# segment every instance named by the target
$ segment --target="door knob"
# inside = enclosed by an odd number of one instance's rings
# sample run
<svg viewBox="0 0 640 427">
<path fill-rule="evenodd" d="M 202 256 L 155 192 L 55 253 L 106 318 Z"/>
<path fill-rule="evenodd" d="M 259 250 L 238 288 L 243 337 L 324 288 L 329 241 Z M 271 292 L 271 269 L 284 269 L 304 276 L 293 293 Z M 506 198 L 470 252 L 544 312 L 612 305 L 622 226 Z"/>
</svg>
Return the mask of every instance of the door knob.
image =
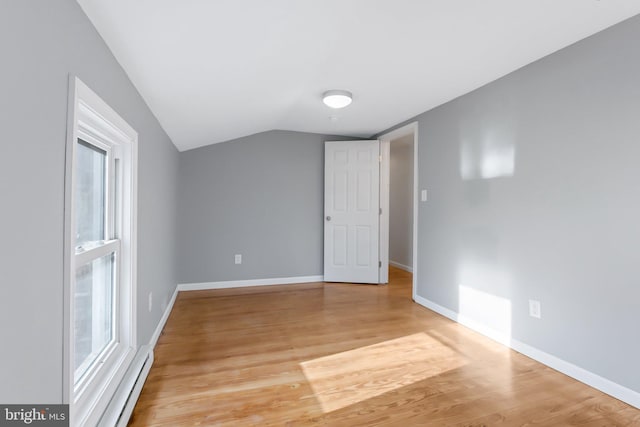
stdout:
<svg viewBox="0 0 640 427">
<path fill-rule="evenodd" d="M 329 221 L 331 221 L 331 216 L 326 216 L 326 220 Z"/>
</svg>

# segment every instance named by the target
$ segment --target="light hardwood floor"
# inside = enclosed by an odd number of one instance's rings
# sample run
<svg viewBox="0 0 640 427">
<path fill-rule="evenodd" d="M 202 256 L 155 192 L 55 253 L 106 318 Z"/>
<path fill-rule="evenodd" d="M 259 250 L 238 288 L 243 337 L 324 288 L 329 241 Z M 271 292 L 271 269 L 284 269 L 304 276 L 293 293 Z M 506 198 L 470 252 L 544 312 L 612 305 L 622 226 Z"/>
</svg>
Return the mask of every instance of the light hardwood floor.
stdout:
<svg viewBox="0 0 640 427">
<path fill-rule="evenodd" d="M 319 283 L 207 291 L 181 292 L 156 348 L 156 359 L 134 412 L 130 426 L 402 426 L 640 426 L 640 411 L 502 346 L 416 304 L 411 301 L 411 274 L 392 268 L 388 286 Z"/>
</svg>

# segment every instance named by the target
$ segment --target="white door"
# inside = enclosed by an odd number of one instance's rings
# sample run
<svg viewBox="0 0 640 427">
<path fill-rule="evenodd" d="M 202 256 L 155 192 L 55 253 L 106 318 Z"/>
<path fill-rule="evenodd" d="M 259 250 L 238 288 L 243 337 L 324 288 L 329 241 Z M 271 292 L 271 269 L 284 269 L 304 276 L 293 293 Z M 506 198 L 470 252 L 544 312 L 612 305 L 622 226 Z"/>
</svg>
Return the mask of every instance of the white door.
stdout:
<svg viewBox="0 0 640 427">
<path fill-rule="evenodd" d="M 324 270 L 324 280 L 335 282 L 370 283 L 379 283 L 379 232 L 380 142 L 376 141 L 326 141 L 325 146 Z"/>
</svg>

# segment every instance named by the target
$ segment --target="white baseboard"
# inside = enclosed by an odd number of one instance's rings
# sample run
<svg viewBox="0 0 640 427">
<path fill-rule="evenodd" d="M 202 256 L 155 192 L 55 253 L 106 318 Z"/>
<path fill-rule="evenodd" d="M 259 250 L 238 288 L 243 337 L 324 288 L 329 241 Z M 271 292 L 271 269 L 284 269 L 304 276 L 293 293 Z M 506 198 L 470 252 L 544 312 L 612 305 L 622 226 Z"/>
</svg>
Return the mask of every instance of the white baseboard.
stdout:
<svg viewBox="0 0 640 427">
<path fill-rule="evenodd" d="M 148 344 L 140 347 L 124 378 L 121 382 L 109 406 L 102 417 L 99 426 L 109 426 L 126 427 L 150 370 L 154 360 L 154 349 L 171 312 L 177 296 L 178 292 L 177 286 Z"/>
<path fill-rule="evenodd" d="M 211 282 L 178 284 L 177 291 L 208 290 L 234 288 L 277 285 L 319 282 L 325 281 L 323 275 L 318 275 L 316 276 L 304 276 L 281 278 L 259 279 Z"/>
<path fill-rule="evenodd" d="M 517 340 L 512 340 L 510 347 L 515 350 L 537 361 L 607 394 L 616 398 L 630 405 L 640 409 L 640 393 L 623 386 L 580 367 L 558 358 L 552 355 L 530 346 Z"/>
<path fill-rule="evenodd" d="M 417 295 L 415 295 L 414 300 L 419 304 L 475 331 L 499 343 L 510 347 L 511 342 L 511 338 L 503 333 L 495 330 L 465 316 L 463 316 L 456 312 Z"/>
<path fill-rule="evenodd" d="M 150 340 L 149 344 L 152 351 L 155 347 L 164 327 L 172 310 L 174 304 L 179 290 L 177 286 L 166 308 L 164 313 L 157 326 Z"/>
<path fill-rule="evenodd" d="M 460 314 L 419 296 L 415 294 L 414 298 L 415 302 L 471 329 L 530 358 L 556 370 L 585 384 L 633 406 L 640 409 L 640 393 L 623 386 L 589 371 L 536 348 L 507 336 Z"/>
<path fill-rule="evenodd" d="M 390 260 L 388 261 L 389 265 L 390 265 L 408 272 L 413 273 L 413 268 L 409 266 L 393 261 Z"/>
</svg>

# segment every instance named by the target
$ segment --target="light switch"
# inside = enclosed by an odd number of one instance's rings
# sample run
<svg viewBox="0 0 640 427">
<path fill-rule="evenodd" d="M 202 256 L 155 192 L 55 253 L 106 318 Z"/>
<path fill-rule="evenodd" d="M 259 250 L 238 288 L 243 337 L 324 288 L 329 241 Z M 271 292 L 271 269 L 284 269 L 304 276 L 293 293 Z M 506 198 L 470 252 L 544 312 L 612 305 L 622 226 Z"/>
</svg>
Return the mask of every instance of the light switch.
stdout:
<svg viewBox="0 0 640 427">
<path fill-rule="evenodd" d="M 428 190 L 424 189 L 422 190 L 421 191 L 421 201 L 423 202 L 427 201 L 427 191 Z"/>
</svg>

